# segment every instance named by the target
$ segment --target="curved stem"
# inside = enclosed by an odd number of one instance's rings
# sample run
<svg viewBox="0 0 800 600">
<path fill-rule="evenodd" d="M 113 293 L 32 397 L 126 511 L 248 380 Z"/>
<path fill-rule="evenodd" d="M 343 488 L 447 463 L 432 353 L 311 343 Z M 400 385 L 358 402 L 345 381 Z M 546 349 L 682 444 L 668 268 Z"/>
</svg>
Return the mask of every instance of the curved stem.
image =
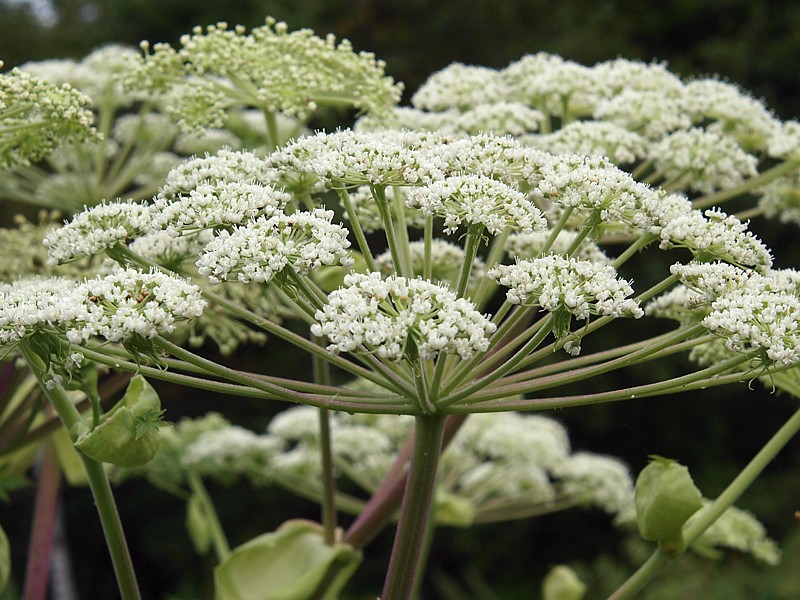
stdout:
<svg viewBox="0 0 800 600">
<path fill-rule="evenodd" d="M 187 481 L 192 492 L 200 501 L 203 505 L 203 513 L 207 518 L 211 539 L 219 563 L 223 562 L 231 555 L 230 547 L 218 517 L 218 515 L 213 503 L 200 477 L 190 469 L 187 473 Z"/>
<path fill-rule="evenodd" d="M 790 173 L 800 168 L 800 161 L 793 159 L 779 164 L 756 176 L 750 178 L 738 186 L 697 198 L 692 203 L 694 208 L 699 209 L 717 205 L 751 191 L 773 180 Z"/>
</svg>

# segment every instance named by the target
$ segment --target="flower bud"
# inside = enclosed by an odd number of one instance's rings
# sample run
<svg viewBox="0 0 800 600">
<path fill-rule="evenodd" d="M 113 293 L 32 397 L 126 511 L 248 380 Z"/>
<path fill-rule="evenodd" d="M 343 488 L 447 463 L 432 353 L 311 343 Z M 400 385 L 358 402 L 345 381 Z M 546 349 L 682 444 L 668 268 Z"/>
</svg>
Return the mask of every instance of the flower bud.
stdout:
<svg viewBox="0 0 800 600">
<path fill-rule="evenodd" d="M 543 581 L 542 590 L 542 594 L 543 600 L 580 600 L 584 597 L 587 587 L 578 577 L 572 569 L 565 565 L 557 565 L 551 569 Z"/>
<path fill-rule="evenodd" d="M 682 528 L 688 519 L 702 507 L 702 495 L 695 485 L 686 467 L 663 457 L 653 456 L 651 461 L 640 473 L 635 485 L 635 501 L 638 525 L 640 533 L 644 539 L 659 542 L 664 549 L 675 554 L 683 550 Z"/>
<path fill-rule="evenodd" d="M 131 379 L 123 399 L 101 418 L 101 422 L 96 428 L 78 437 L 75 446 L 88 457 L 98 462 L 106 462 L 125 467 L 133 467 L 140 466 L 150 461 L 158 450 L 159 444 L 158 428 L 161 424 L 161 415 L 160 400 L 156 392 L 142 376 L 138 375 Z"/>
</svg>

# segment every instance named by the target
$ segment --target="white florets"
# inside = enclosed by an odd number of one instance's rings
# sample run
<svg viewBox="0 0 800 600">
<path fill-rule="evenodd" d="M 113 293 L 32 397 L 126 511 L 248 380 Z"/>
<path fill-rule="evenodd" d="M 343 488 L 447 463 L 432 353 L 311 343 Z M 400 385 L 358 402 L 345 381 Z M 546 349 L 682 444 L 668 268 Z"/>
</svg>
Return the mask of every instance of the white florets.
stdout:
<svg viewBox="0 0 800 600">
<path fill-rule="evenodd" d="M 649 151 L 649 157 L 653 162 L 655 168 L 666 180 L 672 189 L 691 189 L 705 194 L 739 185 L 747 178 L 757 175 L 757 159 L 743 150 L 734 139 L 722 135 L 716 132 L 695 128 L 674 132 L 652 146 Z"/>
<path fill-rule="evenodd" d="M 615 270 L 610 265 L 588 261 L 582 261 L 557 255 L 549 255 L 531 260 L 519 260 L 515 265 L 499 265 L 489 270 L 488 275 L 500 285 L 509 288 L 506 299 L 513 304 L 537 306 L 556 315 L 555 332 L 558 338 L 567 332 L 571 315 L 580 320 L 587 320 L 592 314 L 617 317 L 624 316 L 638 318 L 644 314 L 637 301 L 629 298 L 634 292 L 629 283 L 618 278 Z M 572 350 L 577 353 L 580 348 L 572 346 Z"/>
<path fill-rule="evenodd" d="M 409 190 L 407 201 L 409 207 L 421 209 L 426 215 L 444 217 L 444 229 L 446 233 L 454 233 L 461 224 L 470 227 L 478 225 L 494 234 L 499 234 L 507 228 L 525 232 L 529 232 L 546 227 L 546 222 L 538 209 L 525 195 L 507 185 L 485 176 L 475 175 L 449 177 L 426 186 Z"/>
<path fill-rule="evenodd" d="M 344 279 L 345 286 L 331 293 L 327 304 L 315 314 L 316 324 L 312 325 L 313 334 L 331 340 L 328 350 L 333 353 L 366 350 L 388 360 L 398 360 L 406 356 L 412 358 L 416 355 L 424 359 L 435 358 L 440 352 L 455 353 L 465 359 L 488 349 L 488 337 L 496 328 L 485 315 L 480 314 L 468 300 L 458 297 L 450 290 L 425 280 L 391 276 L 383 280 L 379 273 L 349 274 Z"/>
<path fill-rule="evenodd" d="M 218 283 L 234 276 L 243 282 L 253 281 L 266 283 L 286 268 L 290 268 L 298 274 L 303 275 L 323 265 L 351 265 L 353 261 L 348 252 L 347 230 L 340 225 L 331 223 L 334 212 L 317 209 L 311 212 L 298 212 L 288 215 L 279 213 L 269 218 L 261 217 L 229 232 L 224 230 L 208 244 L 196 264 L 200 273 L 208 277 L 212 283 Z"/>
<path fill-rule="evenodd" d="M 202 183 L 188 193 L 173 200 L 160 196 L 156 198 L 153 211 L 153 224 L 155 228 L 164 230 L 176 237 L 185 234 L 191 234 L 204 229 L 212 229 L 241 224 L 258 217 L 265 216 L 269 217 L 281 211 L 291 201 L 291 196 L 270 186 L 240 181 Z"/>
<path fill-rule="evenodd" d="M 698 209 L 677 217 L 664 225 L 660 232 L 660 248 L 684 247 L 691 251 L 699 261 L 722 260 L 738 266 L 757 268 L 762 271 L 768 270 L 773 265 L 770 250 L 751 232 L 747 230 L 747 224 L 717 209 L 709 209 L 702 214 Z"/>
<path fill-rule="evenodd" d="M 151 209 L 148 205 L 118 201 L 111 203 L 103 203 L 77 214 L 61 228 L 53 230 L 45 236 L 44 243 L 48 248 L 48 262 L 54 265 L 68 262 L 87 256 L 98 254 L 119 244 L 126 244 L 136 237 L 151 230 Z"/>
</svg>

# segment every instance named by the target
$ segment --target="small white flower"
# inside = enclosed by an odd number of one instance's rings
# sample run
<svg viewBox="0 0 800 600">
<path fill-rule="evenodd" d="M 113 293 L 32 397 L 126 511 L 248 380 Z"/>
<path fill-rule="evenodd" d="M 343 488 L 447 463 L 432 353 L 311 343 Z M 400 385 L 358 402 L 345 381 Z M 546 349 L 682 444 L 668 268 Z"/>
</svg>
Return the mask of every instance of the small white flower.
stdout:
<svg viewBox="0 0 800 600">
<path fill-rule="evenodd" d="M 54 265 L 73 261 L 82 257 L 98 254 L 119 244 L 125 245 L 138 236 L 152 230 L 150 205 L 118 201 L 110 203 L 102 203 L 77 214 L 61 228 L 53 230 L 45 236 L 44 243 L 48 248 L 48 262 Z"/>
<path fill-rule="evenodd" d="M 449 177 L 425 186 L 408 190 L 407 205 L 413 208 L 419 208 L 427 215 L 443 217 L 445 233 L 453 233 L 461 224 L 470 227 L 478 225 L 494 234 L 502 233 L 506 228 L 526 232 L 542 229 L 547 225 L 538 209 L 525 195 L 503 183 L 482 175 L 465 175 Z"/>
<path fill-rule="evenodd" d="M 698 209 L 676 217 L 662 227 L 660 233 L 660 248 L 665 249 L 682 246 L 692 252 L 697 260 L 704 262 L 712 260 L 722 260 L 738 266 L 753 267 L 761 271 L 767 271 L 772 266 L 772 258 L 769 249 L 751 232 L 747 230 L 747 223 L 743 223 L 734 216 L 729 216 L 718 209 L 710 209 L 702 213 Z"/>
<path fill-rule="evenodd" d="M 513 304 L 520 304 L 539 307 L 555 314 L 554 333 L 559 338 L 568 332 L 572 315 L 579 320 L 586 320 L 592 315 L 639 318 L 644 314 L 636 301 L 628 297 L 634 293 L 629 283 L 618 278 L 615 270 L 610 265 L 588 261 L 582 261 L 557 255 L 550 255 L 530 260 L 519 260 L 515 265 L 499 265 L 489 270 L 487 275 L 501 285 L 508 288 L 507 299 Z M 577 354 L 581 348 L 572 342 L 566 348 L 569 353 Z"/>
<path fill-rule="evenodd" d="M 558 480 L 560 494 L 574 498 L 581 502 L 598 506 L 610 514 L 623 515 L 633 507 L 634 485 L 628 467 L 618 459 L 612 457 L 580 452 L 570 456 L 553 470 Z"/>
<path fill-rule="evenodd" d="M 175 236 L 195 233 L 200 230 L 227 227 L 240 224 L 261 216 L 271 216 L 281 211 L 291 201 L 291 196 L 270 186 L 240 181 L 226 181 L 225 180 L 200 184 L 185 195 L 180 196 L 173 200 L 160 196 L 156 198 L 153 210 L 153 226 L 158 229 L 162 229 Z"/>
<path fill-rule="evenodd" d="M 757 175 L 757 158 L 743 150 L 734 139 L 713 131 L 694 128 L 672 133 L 650 147 L 648 156 L 653 162 L 655 170 L 663 176 L 672 188 L 691 189 L 704 194 L 737 186 L 747 178 Z"/>
<path fill-rule="evenodd" d="M 672 131 L 688 129 L 692 124 L 688 109 L 688 97 L 683 86 L 671 89 L 667 94 L 664 89 L 626 89 L 620 93 L 598 103 L 593 113 L 595 119 L 614 123 L 628 130 L 639 134 L 651 140 L 658 140 Z"/>
<path fill-rule="evenodd" d="M 545 245 L 551 234 L 550 230 L 528 233 L 514 233 L 509 236 L 506 244 L 508 253 L 512 258 L 523 259 L 532 259 L 540 256 Z M 611 263 L 610 259 L 597 244 L 587 237 L 582 241 L 573 258 L 603 263 Z M 549 250 L 549 253 L 564 255 L 572 245 L 574 240 L 577 236 L 577 232 L 564 229 L 560 231 Z"/>
<path fill-rule="evenodd" d="M 398 360 L 404 357 L 430 359 L 435 358 L 440 352 L 455 353 L 465 359 L 488 349 L 488 336 L 497 328 L 488 318 L 478 312 L 468 300 L 458 297 L 448 289 L 424 280 L 392 276 L 383 280 L 378 272 L 366 274 L 349 274 L 345 276 L 345 286 L 331 293 L 327 304 L 315 314 L 316 324 L 312 325 L 314 335 L 327 337 L 331 343 L 327 348 L 332 353 L 368 350 L 387 360 Z"/>
<path fill-rule="evenodd" d="M 468 109 L 481 104 L 495 102 L 503 99 L 505 93 L 499 71 L 487 67 L 467 65 L 456 62 L 433 74 L 423 83 L 411 98 L 411 103 L 415 108 L 431 111 L 443 111 L 451 108 Z"/>
<path fill-rule="evenodd" d="M 266 283 L 288 267 L 302 276 L 323 265 L 335 265 L 350 266 L 353 262 L 347 249 L 350 245 L 345 228 L 331 222 L 334 212 L 316 209 L 311 212 L 298 212 L 288 215 L 279 213 L 269 218 L 261 217 L 229 232 L 224 230 L 208 243 L 201 257 L 196 263 L 200 274 L 207 276 L 212 283 L 219 283 L 235 275 L 242 282 L 254 281 Z"/>
<path fill-rule="evenodd" d="M 647 155 L 646 141 L 643 137 L 616 124 L 608 122 L 592 121 L 574 121 L 555 132 L 545 135 L 532 135 L 524 138 L 525 142 L 533 146 L 554 154 L 579 154 L 588 156 L 595 155 L 608 157 L 612 162 L 618 165 L 633 163 Z"/>
</svg>

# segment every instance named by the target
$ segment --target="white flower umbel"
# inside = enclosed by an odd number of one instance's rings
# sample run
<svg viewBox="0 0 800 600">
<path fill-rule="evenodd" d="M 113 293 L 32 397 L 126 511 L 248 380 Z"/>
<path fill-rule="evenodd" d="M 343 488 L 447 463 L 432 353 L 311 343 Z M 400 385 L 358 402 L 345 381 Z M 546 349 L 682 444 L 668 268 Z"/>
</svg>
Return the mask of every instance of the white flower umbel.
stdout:
<svg viewBox="0 0 800 600">
<path fill-rule="evenodd" d="M 711 78 L 705 78 L 686 83 L 686 89 L 689 100 L 689 110 L 695 122 L 713 121 L 707 128 L 723 135 L 732 137 L 740 146 L 749 151 L 761 151 L 766 149 L 773 138 L 780 133 L 781 123 L 766 107 L 763 101 L 754 98 L 734 84 Z"/>
<path fill-rule="evenodd" d="M 760 188 L 761 196 L 758 203 L 758 207 L 767 218 L 777 219 L 782 223 L 800 225 L 800 182 L 797 175 L 777 179 Z M 800 137 L 795 143 L 800 147 Z"/>
<path fill-rule="evenodd" d="M 501 285 L 508 288 L 507 299 L 510 303 L 528 306 L 538 306 L 554 315 L 553 331 L 558 338 L 568 333 L 571 320 L 573 316 L 579 320 L 586 320 L 592 315 L 639 318 L 644 314 L 637 301 L 629 298 L 634 292 L 629 283 L 618 278 L 615 269 L 609 265 L 590 261 L 578 260 L 557 255 L 549 255 L 531 260 L 520 260 L 514 265 L 499 265 L 489 270 L 487 275 Z M 573 342 L 564 348 L 573 355 L 579 353 L 580 347 Z"/>
<path fill-rule="evenodd" d="M 465 359 L 488 348 L 488 336 L 497 328 L 487 317 L 478 312 L 470 301 L 456 296 L 450 289 L 423 280 L 392 276 L 384 280 L 378 272 L 366 274 L 348 274 L 344 280 L 344 286 L 330 294 L 326 305 L 315 313 L 316 324 L 312 325 L 314 335 L 327 337 L 331 344 L 327 347 L 331 353 L 362 351 L 373 352 L 384 359 L 399 360 L 405 357 L 413 360 L 418 356 L 424 359 L 434 359 L 440 352 L 455 353 Z"/>
<path fill-rule="evenodd" d="M 483 104 L 503 100 L 506 93 L 498 71 L 487 67 L 467 65 L 456 62 L 433 74 L 419 88 L 411 98 L 411 103 L 415 108 L 431 111 L 442 111 L 453 108 L 464 110 Z"/>
<path fill-rule="evenodd" d="M 0 345 L 15 344 L 25 337 L 39 331 L 55 333 L 63 333 L 75 324 L 94 322 L 101 310 L 84 303 L 82 294 L 74 281 L 58 278 L 20 280 L 10 284 L 0 284 Z"/>
<path fill-rule="evenodd" d="M 687 307 L 695 307 L 701 305 L 707 305 L 714 301 L 718 296 L 741 289 L 749 284 L 755 277 L 766 281 L 767 279 L 750 270 L 743 269 L 727 263 L 718 262 L 710 263 L 703 263 L 693 261 L 687 264 L 676 263 L 670 267 L 670 272 L 678 277 L 685 286 L 694 292 L 688 299 Z"/>
<path fill-rule="evenodd" d="M 117 201 L 109 203 L 103 203 L 79 213 L 63 226 L 48 233 L 43 240 L 48 249 L 48 263 L 59 264 L 76 260 L 84 256 L 90 256 L 101 253 L 118 245 L 125 245 L 134 238 L 152 230 L 151 215 L 151 207 L 144 204 Z"/>
<path fill-rule="evenodd" d="M 745 179 L 758 174 L 756 157 L 744 151 L 733 138 L 724 136 L 719 133 L 696 128 L 675 132 L 651 146 L 647 157 L 653 161 L 655 170 L 665 179 L 665 185 L 670 189 L 690 189 L 707 195 L 717 190 L 731 188 L 741 184 Z"/>
<path fill-rule="evenodd" d="M 441 177 L 438 165 L 422 160 L 418 150 L 425 144 L 430 144 L 438 139 L 436 135 L 404 131 L 384 130 L 371 132 L 363 131 L 342 130 L 334 133 L 319 132 L 313 136 L 302 137 L 266 158 L 267 167 L 273 170 L 273 177 L 286 184 L 288 188 L 297 187 L 298 183 L 305 182 L 314 192 L 326 187 L 343 188 L 370 185 L 378 186 L 415 184 L 421 181 Z"/>
<path fill-rule="evenodd" d="M 528 232 L 545 229 L 546 222 L 540 211 L 525 195 L 509 186 L 488 177 L 479 175 L 465 175 L 448 177 L 423 187 L 409 189 L 407 199 L 407 206 L 420 209 L 426 214 L 444 218 L 444 232 L 453 234 L 461 224 L 471 229 L 478 226 L 496 235 L 508 228 L 518 231 Z"/>
<path fill-rule="evenodd" d="M 614 123 L 595 121 L 576 121 L 566 125 L 554 133 L 539 136 L 535 135 L 528 136 L 524 139 L 526 143 L 546 151 L 556 154 L 580 154 L 589 156 L 594 155 L 606 156 L 616 165 L 631 164 L 647 155 L 646 140 L 638 134 L 630 131 Z"/>
<path fill-rule="evenodd" d="M 180 196 L 188 194 L 199 186 L 209 182 L 231 182 L 238 181 L 255 184 L 271 184 L 270 173 L 263 159 L 250 152 L 244 151 L 232 151 L 228 149 L 221 149 L 214 154 L 194 158 L 182 163 L 171 170 L 166 177 L 166 181 L 159 191 L 159 197 L 168 200 L 173 200 Z"/>
<path fill-rule="evenodd" d="M 771 251 L 751 232 L 747 230 L 747 224 L 717 209 L 709 209 L 702 214 L 698 209 L 677 217 L 664 225 L 660 232 L 660 248 L 684 247 L 691 251 L 697 260 L 701 262 L 719 260 L 743 267 L 753 267 L 761 271 L 766 271 L 772 266 Z"/>
<path fill-rule="evenodd" d="M 199 288 L 186 280 L 156 271 L 146 273 L 133 269 L 121 269 L 104 277 L 87 280 L 79 285 L 87 303 L 102 307 L 103 317 L 95 323 L 87 324 L 92 334 L 101 336 L 110 341 L 122 341 L 136 334 L 151 339 L 159 334 L 172 332 L 177 321 L 196 319 L 201 315 L 206 305 Z M 67 338 L 72 340 L 71 332 L 67 332 Z M 85 331 L 79 331 L 82 338 Z"/>
<path fill-rule="evenodd" d="M 348 231 L 340 225 L 331 223 L 334 212 L 316 208 L 313 212 L 298 212 L 288 215 L 279 213 L 269 218 L 261 217 L 229 232 L 225 229 L 209 242 L 196 264 L 200 273 L 208 277 L 213 284 L 235 277 L 242 282 L 254 281 L 264 284 L 287 268 L 302 276 L 323 265 L 335 265 L 350 266 L 353 262 L 348 251 L 350 243 L 347 239 Z"/>
<path fill-rule="evenodd" d="M 577 452 L 555 467 L 554 474 L 558 479 L 560 494 L 578 503 L 598 506 L 610 514 L 622 515 L 633 508 L 634 494 L 634 487 L 628 466 L 616 458 L 583 452 Z"/>
<path fill-rule="evenodd" d="M 186 195 L 170 200 L 160 196 L 156 198 L 153 210 L 153 227 L 164 230 L 175 237 L 185 234 L 192 234 L 204 229 L 214 229 L 241 224 L 255 218 L 264 216 L 269 217 L 280 212 L 291 200 L 291 196 L 270 186 L 240 181 L 221 181 L 200 184 Z"/>
<path fill-rule="evenodd" d="M 0 73 L 0 169 L 28 164 L 30 160 L 36 160 L 46 155 L 65 142 L 93 139 L 97 135 L 92 126 L 92 113 L 84 107 L 90 102 L 88 98 L 68 85 L 56 86 L 17 69 L 4 74 Z"/>
<path fill-rule="evenodd" d="M 719 297 L 711 304 L 711 312 L 703 319 L 703 324 L 711 333 L 725 339 L 729 350 L 746 354 L 758 349 L 758 357 L 765 367 L 771 364 L 791 365 L 800 361 L 800 299 L 793 293 L 764 291 L 760 292 L 745 288 L 741 290 L 735 290 Z"/>
<path fill-rule="evenodd" d="M 665 94 L 661 89 L 643 90 L 629 89 L 599 103 L 593 113 L 594 119 L 615 123 L 648 139 L 657 140 L 673 131 L 687 129 L 693 124 L 687 111 L 688 101 L 685 90 L 679 88 L 670 94 Z"/>
</svg>

